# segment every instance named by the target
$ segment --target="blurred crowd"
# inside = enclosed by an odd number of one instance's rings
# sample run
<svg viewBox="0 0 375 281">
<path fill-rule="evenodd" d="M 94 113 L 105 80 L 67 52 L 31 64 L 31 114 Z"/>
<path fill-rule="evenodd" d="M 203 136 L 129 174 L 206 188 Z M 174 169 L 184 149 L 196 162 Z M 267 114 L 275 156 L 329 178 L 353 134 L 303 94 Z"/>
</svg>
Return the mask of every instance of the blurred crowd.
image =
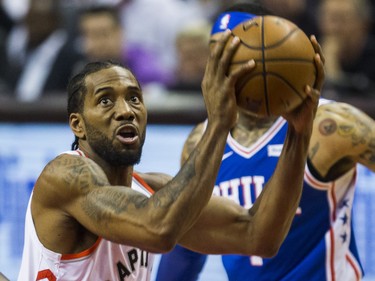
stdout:
<svg viewBox="0 0 375 281">
<path fill-rule="evenodd" d="M 132 70 L 139 80 L 146 94 L 151 93 L 155 85 L 163 89 L 184 94 L 199 93 L 209 48 L 208 44 L 212 20 L 222 9 L 236 1 L 215 0 L 11 0 L 0 0 L 0 94 L 25 102 L 35 101 L 44 95 L 57 95 L 65 94 L 65 88 L 70 77 L 88 61 L 110 59 L 122 62 Z M 338 99 L 343 96 L 352 96 L 375 97 L 375 35 L 373 19 L 373 0 L 260 0 L 272 13 L 292 20 L 308 34 L 315 34 L 322 46 L 326 59 L 326 70 L 327 80 L 323 96 Z"/>
</svg>

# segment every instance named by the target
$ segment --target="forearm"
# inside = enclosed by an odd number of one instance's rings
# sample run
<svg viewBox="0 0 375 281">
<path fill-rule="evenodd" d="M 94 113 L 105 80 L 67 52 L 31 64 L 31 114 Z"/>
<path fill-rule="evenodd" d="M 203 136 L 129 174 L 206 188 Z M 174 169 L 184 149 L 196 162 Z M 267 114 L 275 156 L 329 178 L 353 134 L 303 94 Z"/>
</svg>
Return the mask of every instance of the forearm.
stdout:
<svg viewBox="0 0 375 281">
<path fill-rule="evenodd" d="M 256 201 L 253 207 L 249 211 L 256 221 L 256 231 L 261 239 L 267 239 L 264 241 L 272 241 L 279 247 L 287 234 L 299 203 L 303 184 L 303 179 L 309 141 L 309 135 L 305 135 L 297 134 L 293 129 L 289 128 L 287 136 L 284 143 L 283 149 L 276 168 L 272 177 L 268 182 L 261 195 Z"/>
<path fill-rule="evenodd" d="M 153 196 L 150 200 L 164 207 L 153 211 L 154 222 L 157 221 L 161 225 L 169 227 L 169 231 L 177 238 L 183 234 L 192 226 L 197 219 L 202 209 L 207 203 L 211 197 L 215 181 L 220 165 L 228 132 L 224 133 L 223 129 L 218 130 L 217 125 L 208 126 L 200 141 L 192 152 L 187 160 L 178 173 L 169 183 Z M 159 217 L 156 220 L 155 216 Z"/>
</svg>

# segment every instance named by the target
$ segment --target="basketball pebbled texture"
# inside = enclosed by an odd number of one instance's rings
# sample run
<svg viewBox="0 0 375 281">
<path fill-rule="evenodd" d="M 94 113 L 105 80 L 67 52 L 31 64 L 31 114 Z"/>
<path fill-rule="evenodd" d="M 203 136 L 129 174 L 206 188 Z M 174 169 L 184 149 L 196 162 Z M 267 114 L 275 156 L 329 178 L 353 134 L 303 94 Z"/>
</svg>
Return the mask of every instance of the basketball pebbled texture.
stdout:
<svg viewBox="0 0 375 281">
<path fill-rule="evenodd" d="M 316 77 L 316 70 L 314 60 L 315 52 L 311 42 L 305 33 L 292 22 L 283 18 L 272 16 L 260 16 L 238 25 L 232 30 L 232 35 L 240 38 L 241 42 L 232 59 L 230 71 L 245 63 L 251 59 L 255 59 L 256 65 L 254 70 L 239 81 L 236 86 L 237 98 L 238 106 L 256 116 L 279 116 L 294 109 L 303 102 L 306 96 L 304 90 L 307 84 L 313 87 Z"/>
</svg>

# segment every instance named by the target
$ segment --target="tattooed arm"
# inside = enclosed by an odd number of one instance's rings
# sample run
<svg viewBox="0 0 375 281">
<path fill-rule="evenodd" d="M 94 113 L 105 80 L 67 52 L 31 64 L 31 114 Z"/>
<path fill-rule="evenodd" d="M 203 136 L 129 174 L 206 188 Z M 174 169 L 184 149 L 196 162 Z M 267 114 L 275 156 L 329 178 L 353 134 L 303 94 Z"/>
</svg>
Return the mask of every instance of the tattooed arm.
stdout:
<svg viewBox="0 0 375 281">
<path fill-rule="evenodd" d="M 221 160 L 228 132 L 233 126 L 237 117 L 237 107 L 235 95 L 236 80 L 254 68 L 254 61 L 244 65 L 228 74 L 230 60 L 239 43 L 239 38 L 231 38 L 230 32 L 226 32 L 212 50 L 207 65 L 202 84 L 202 90 L 208 117 L 207 127 L 202 137 L 189 158 L 174 178 L 149 198 L 126 187 L 131 184 L 132 166 L 116 167 L 99 157 L 88 158 L 69 155 L 63 155 L 54 160 L 43 172 L 37 183 L 32 203 L 32 211 L 38 235 L 45 246 L 60 253 L 75 253 L 92 245 L 98 236 L 119 243 L 137 247 L 143 250 L 161 252 L 171 250 L 181 236 L 191 228 L 210 199 Z M 122 95 L 113 90 L 112 96 L 121 98 L 121 103 L 112 102 L 117 106 L 105 107 L 104 115 L 109 119 L 108 123 L 124 119 L 136 120 L 140 119 L 134 112 L 122 106 Z M 82 131 L 84 126 L 78 126 L 80 119 L 78 114 L 70 114 L 70 124 L 81 137 L 80 147 L 89 152 L 92 146 Z M 103 113 L 96 106 L 96 96 L 87 94 L 85 103 L 89 109 L 87 115 L 94 118 Z"/>
<path fill-rule="evenodd" d="M 35 185 L 32 206 L 32 212 L 39 239 L 47 248 L 60 253 L 75 253 L 90 248 L 99 236 L 118 243 L 135 246 L 148 251 L 162 252 L 171 249 L 182 235 L 195 223 L 202 209 L 207 203 L 211 196 L 227 133 L 216 134 L 210 130 L 211 137 L 204 136 L 176 177 L 172 179 L 162 175 L 150 174 L 146 180 L 154 186 L 151 181 L 157 182 L 164 186 L 149 198 L 138 192 L 124 186 L 111 185 L 106 175 L 100 166 L 91 159 L 79 156 L 67 155 L 61 155 L 47 165 Z M 214 140 L 216 145 L 211 145 Z"/>
<path fill-rule="evenodd" d="M 362 164 L 375 172 L 375 121 L 363 112 L 356 108 L 346 103 L 330 103 L 320 106 L 318 109 L 314 125 L 309 151 L 309 160 L 321 177 L 325 180 L 331 180 L 335 179 L 352 168 L 358 163 Z"/>
</svg>

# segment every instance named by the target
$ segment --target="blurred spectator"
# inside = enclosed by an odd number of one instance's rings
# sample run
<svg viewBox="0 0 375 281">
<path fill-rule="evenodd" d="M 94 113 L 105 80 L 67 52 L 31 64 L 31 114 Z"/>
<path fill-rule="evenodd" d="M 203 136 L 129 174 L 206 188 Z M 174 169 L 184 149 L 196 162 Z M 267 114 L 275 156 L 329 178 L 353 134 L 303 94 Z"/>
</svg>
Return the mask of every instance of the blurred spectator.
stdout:
<svg viewBox="0 0 375 281">
<path fill-rule="evenodd" d="M 0 61 L 3 62 L 6 60 L 5 43 L 7 37 L 14 23 L 2 4 L 2 2 L 0 2 Z M 9 91 L 7 87 L 5 76 L 6 71 L 7 71 L 5 63 L 1 63 L 0 66 L 0 92 L 1 94 Z"/>
<path fill-rule="evenodd" d="M 319 23 L 320 33 L 319 42 L 321 43 L 326 60 L 326 88 L 333 90 L 329 98 L 341 99 L 337 96 L 337 92 L 343 95 L 374 94 L 375 68 L 375 40 L 371 30 L 372 22 L 372 8 L 371 3 L 367 0 L 322 0 L 319 9 L 317 21 Z"/>
<path fill-rule="evenodd" d="M 124 0 L 127 4 L 122 7 L 121 12 L 122 23 L 125 28 L 126 36 L 128 42 L 139 44 L 153 50 L 160 60 L 162 67 L 172 72 L 176 66 L 177 57 L 175 47 L 175 42 L 177 34 L 186 23 L 192 21 L 206 18 L 208 10 L 204 10 L 197 2 L 203 0 L 189 0 L 185 1 L 179 0 Z M 216 0 L 211 2 L 215 5 L 223 1 Z"/>
<path fill-rule="evenodd" d="M 1 4 L 2 2 L 0 1 L 0 39 L 2 39 L 0 42 L 1 43 L 2 43 L 5 37 L 3 37 L 3 36 L 8 34 L 13 26 L 14 23 L 13 20 L 5 9 L 3 5 Z"/>
<path fill-rule="evenodd" d="M 313 34 L 317 35 L 318 29 L 316 25 L 315 14 L 316 16 L 316 9 L 317 3 L 322 0 L 260 0 L 263 6 L 270 10 L 274 14 L 278 16 L 283 17 L 292 21 L 299 27 L 309 36 Z"/>
<path fill-rule="evenodd" d="M 195 6 L 196 9 L 199 10 L 204 19 L 205 19 L 211 22 L 215 20 L 217 15 L 220 11 L 223 11 L 225 7 L 232 4 L 232 2 L 235 2 L 236 0 L 229 1 L 225 0 L 182 0 L 189 3 L 189 5 Z"/>
<path fill-rule="evenodd" d="M 177 35 L 176 41 L 177 59 L 177 65 L 175 71 L 175 75 L 174 82 L 167 89 L 174 91 L 201 92 L 201 84 L 205 70 L 206 62 L 209 52 L 209 43 L 211 27 L 211 24 L 205 21 L 200 21 L 196 22 L 193 22 L 184 27 Z"/>
<path fill-rule="evenodd" d="M 5 62 L 7 69 L 6 78 L 9 88 L 18 100 L 23 101 L 35 101 L 43 94 L 61 93 L 65 92 L 66 85 L 70 77 L 74 71 L 75 62 L 79 60 L 79 55 L 72 47 L 67 40 L 67 36 L 66 32 L 60 25 L 59 2 L 54 0 L 31 0 L 29 4 L 29 8 L 23 20 L 14 27 L 7 38 L 6 45 L 6 57 Z"/>
<path fill-rule="evenodd" d="M 114 6 L 104 6 L 100 5 L 87 8 L 82 10 L 79 14 L 78 23 L 80 42 L 84 55 L 88 61 L 101 60 L 109 59 L 121 62 L 132 70 L 141 84 L 155 83 L 166 84 L 171 80 L 170 75 L 157 60 L 157 57 L 150 50 L 146 50 L 143 46 L 127 43 L 125 36 L 126 32 L 122 26 L 118 12 Z"/>
<path fill-rule="evenodd" d="M 26 14 L 29 8 L 29 2 L 32 0 L 0 0 L 4 9 L 13 21 L 17 21 L 22 20 Z"/>
</svg>

